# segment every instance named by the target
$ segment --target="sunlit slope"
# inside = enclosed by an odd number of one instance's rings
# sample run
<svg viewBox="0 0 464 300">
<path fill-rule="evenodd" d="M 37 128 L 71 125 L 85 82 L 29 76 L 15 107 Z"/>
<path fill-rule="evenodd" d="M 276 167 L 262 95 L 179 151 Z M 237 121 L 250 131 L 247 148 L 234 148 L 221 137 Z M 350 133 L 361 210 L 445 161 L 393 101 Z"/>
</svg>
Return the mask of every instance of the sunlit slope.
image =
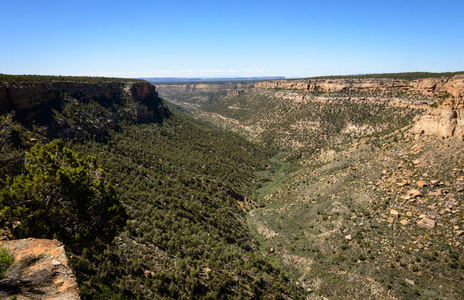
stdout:
<svg viewBox="0 0 464 300">
<path fill-rule="evenodd" d="M 413 129 L 416 117 L 449 103 L 460 103 L 462 97 L 458 89 L 462 78 L 451 75 L 438 78 L 397 76 L 393 78 L 366 79 L 366 90 L 310 91 L 302 85 L 306 80 L 282 80 L 263 84 L 258 88 L 242 87 L 225 89 L 223 97 L 207 97 L 206 89 L 201 90 L 204 101 L 199 101 L 192 90 L 177 98 L 172 91 L 167 99 L 185 111 L 216 126 L 231 129 L 260 144 L 282 151 L 272 159 L 273 168 L 257 172 L 258 177 L 266 181 L 255 193 L 263 206 L 248 213 L 248 222 L 260 239 L 267 255 L 278 259 L 294 274 L 299 277 L 300 283 L 310 294 L 310 298 L 353 299 L 369 298 L 386 299 L 440 298 L 459 299 L 463 292 L 460 282 L 464 279 L 463 240 L 464 217 L 462 210 L 464 182 L 462 143 L 459 136 L 443 137 L 431 135 L 424 135 L 424 131 Z M 407 91 L 386 90 L 380 93 L 374 85 L 378 83 L 391 88 L 397 80 L 404 81 L 402 88 Z M 407 90 L 411 80 L 421 80 L 422 89 Z M 436 82 L 443 84 L 440 88 L 429 89 L 429 83 Z M 452 93 L 432 92 L 453 87 Z M 182 93 L 181 87 L 175 93 Z M 449 109 L 459 109 L 456 105 Z"/>
</svg>

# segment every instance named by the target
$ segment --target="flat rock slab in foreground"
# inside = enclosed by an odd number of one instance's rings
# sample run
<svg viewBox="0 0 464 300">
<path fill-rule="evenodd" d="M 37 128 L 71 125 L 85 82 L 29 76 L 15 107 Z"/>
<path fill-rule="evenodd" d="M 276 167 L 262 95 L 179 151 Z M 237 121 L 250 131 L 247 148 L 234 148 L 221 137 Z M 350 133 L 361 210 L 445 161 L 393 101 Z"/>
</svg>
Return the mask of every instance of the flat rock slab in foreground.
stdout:
<svg viewBox="0 0 464 300">
<path fill-rule="evenodd" d="M 80 299 L 79 290 L 75 276 L 71 268 L 62 243 L 56 240 L 37 239 L 29 238 L 28 239 L 4 241 L 0 241 L 0 247 L 6 248 L 14 257 L 15 261 L 6 272 L 4 277 L 0 282 L 0 299 L 11 299 L 12 296 L 16 295 L 17 299 L 53 299 L 68 300 Z"/>
</svg>

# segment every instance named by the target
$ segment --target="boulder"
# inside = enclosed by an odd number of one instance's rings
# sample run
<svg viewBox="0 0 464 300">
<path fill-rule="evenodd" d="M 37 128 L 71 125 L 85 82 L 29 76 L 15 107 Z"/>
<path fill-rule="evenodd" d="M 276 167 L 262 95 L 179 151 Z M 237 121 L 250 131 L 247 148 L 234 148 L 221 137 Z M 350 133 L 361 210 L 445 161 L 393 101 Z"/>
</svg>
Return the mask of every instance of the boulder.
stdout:
<svg viewBox="0 0 464 300">
<path fill-rule="evenodd" d="M 422 196 L 422 195 L 421 191 L 420 191 L 416 189 L 411 189 L 413 190 L 409 190 L 408 189 L 407 194 L 411 199 Z"/>
<path fill-rule="evenodd" d="M 9 253 L 14 257 L 15 261 L 6 271 L 4 275 L 5 277 L 2 281 L 3 287 L 10 287 L 6 289 L 0 289 L 0 299 L 10 299 L 14 298 L 23 299 L 28 299 L 30 293 L 40 295 L 40 299 L 61 299 L 71 300 L 80 299 L 78 285 L 62 243 L 56 240 L 39 239 L 29 238 L 28 239 L 0 241 L 0 247 L 6 248 Z"/>
<path fill-rule="evenodd" d="M 390 212 L 390 216 L 396 219 L 400 218 L 399 217 L 399 215 L 398 211 L 394 210 L 395 209 L 391 209 Z"/>
<path fill-rule="evenodd" d="M 416 185 L 419 187 L 423 187 L 427 186 L 427 183 L 425 181 L 419 180 L 421 181 L 416 181 Z"/>
<path fill-rule="evenodd" d="M 415 285 L 415 282 L 412 280 L 406 278 L 405 281 L 407 283 L 411 285 Z"/>
<path fill-rule="evenodd" d="M 417 222 L 417 225 L 422 228 L 431 229 L 433 229 L 434 228 L 436 224 L 435 221 L 427 218 L 423 218 Z"/>
</svg>

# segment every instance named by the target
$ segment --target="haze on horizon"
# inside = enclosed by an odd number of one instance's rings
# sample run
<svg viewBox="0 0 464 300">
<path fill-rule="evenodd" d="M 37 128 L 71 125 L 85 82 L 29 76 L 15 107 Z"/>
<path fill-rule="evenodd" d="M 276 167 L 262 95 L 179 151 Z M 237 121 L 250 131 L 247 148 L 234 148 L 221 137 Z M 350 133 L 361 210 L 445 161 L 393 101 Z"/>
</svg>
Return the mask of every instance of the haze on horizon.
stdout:
<svg viewBox="0 0 464 300">
<path fill-rule="evenodd" d="M 464 41 L 462 37 L 464 5 L 462 0 L 424 1 L 325 1 L 244 1 L 240 0 L 231 2 L 174 0 L 170 1 L 57 1 L 27 1 L 2 1 L 2 14 L 0 30 L 0 73 L 9 74 L 70 75 L 124 77 L 256 77 L 271 76 L 304 77 L 339 74 L 384 73 L 421 71 L 434 72 L 464 71 Z"/>
</svg>

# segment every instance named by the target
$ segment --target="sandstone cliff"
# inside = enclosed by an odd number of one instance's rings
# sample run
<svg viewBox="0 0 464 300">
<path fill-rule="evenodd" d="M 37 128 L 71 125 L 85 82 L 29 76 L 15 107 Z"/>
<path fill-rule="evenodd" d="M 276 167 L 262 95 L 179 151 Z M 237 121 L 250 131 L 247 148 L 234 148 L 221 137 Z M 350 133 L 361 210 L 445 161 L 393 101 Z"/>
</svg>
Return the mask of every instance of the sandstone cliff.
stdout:
<svg viewBox="0 0 464 300">
<path fill-rule="evenodd" d="M 440 136 L 447 137 L 456 136 L 464 140 L 464 109 L 442 108 L 432 108 L 428 110 L 424 115 L 419 116 L 415 119 L 415 123 L 413 129 L 414 132 L 420 134 L 432 134 Z"/>
<path fill-rule="evenodd" d="M 15 112 L 17 120 L 26 125 L 38 125 L 43 127 L 42 132 L 49 137 L 75 136 L 81 134 L 99 136 L 105 133 L 109 128 L 113 128 L 122 120 L 129 120 L 137 122 L 153 122 L 160 121 L 170 113 L 160 98 L 154 86 L 147 82 L 142 81 L 116 80 L 107 79 L 103 82 L 75 81 L 62 81 L 58 78 L 46 81 L 40 81 L 40 77 L 34 81 L 0 81 L 0 114 Z"/>
<path fill-rule="evenodd" d="M 55 240 L 36 239 L 28 238 L 28 239 L 4 241 L 0 241 L 0 247 L 6 248 L 14 256 L 15 260 L 14 264 L 6 271 L 4 279 L 0 280 L 0 299 L 10 299 L 14 296 L 18 299 L 65 299 L 69 300 L 80 299 L 79 294 L 79 290 L 76 279 L 65 252 L 63 244 Z"/>
<path fill-rule="evenodd" d="M 117 82 L 106 84 L 101 84 L 82 82 L 28 82 L 12 84 L 8 82 L 0 83 L 0 114 L 13 110 L 20 111 L 34 108 L 40 105 L 46 104 L 60 97 L 63 93 L 67 93 L 73 96 L 83 96 L 97 100 L 110 100 L 114 101 L 125 94 L 141 101 L 153 101 L 159 98 L 154 86 L 147 82 Z"/>
<path fill-rule="evenodd" d="M 403 92 L 412 94 L 433 95 L 443 95 L 448 94 L 454 97 L 462 98 L 464 94 L 464 75 L 459 75 L 448 78 L 430 78 L 414 80 L 410 81 L 397 79 L 369 78 L 323 79 L 276 80 L 255 83 L 255 88 L 266 88 L 295 90 L 300 90 L 309 92 L 313 91 L 328 92 L 373 92 L 382 94 L 394 92 L 396 93 Z M 460 102 L 462 106 L 464 103 Z"/>
<path fill-rule="evenodd" d="M 147 82 L 117 82 L 106 84 L 100 84 L 81 82 L 38 82 L 14 84 L 9 84 L 8 82 L 0 83 L 0 115 L 13 110 L 18 111 L 24 111 L 33 109 L 45 104 L 48 104 L 60 98 L 63 94 L 67 94 L 73 97 L 84 97 L 98 101 L 102 101 L 121 102 L 123 97 L 131 97 L 136 100 L 143 102 L 150 105 L 154 108 L 160 104 L 160 100 L 157 92 L 154 86 Z"/>
<path fill-rule="evenodd" d="M 464 75 L 457 75 L 452 77 L 430 78 L 412 80 L 364 78 L 326 79 L 277 80 L 261 82 L 256 83 L 255 87 L 259 89 L 264 89 L 295 90 L 305 93 L 316 92 L 348 92 L 371 93 L 382 95 L 393 95 L 401 93 L 414 97 L 420 95 L 432 96 L 436 99 L 435 108 L 430 107 L 426 113 L 416 118 L 413 131 L 422 134 L 435 134 L 441 136 L 457 136 L 464 139 Z"/>
</svg>

